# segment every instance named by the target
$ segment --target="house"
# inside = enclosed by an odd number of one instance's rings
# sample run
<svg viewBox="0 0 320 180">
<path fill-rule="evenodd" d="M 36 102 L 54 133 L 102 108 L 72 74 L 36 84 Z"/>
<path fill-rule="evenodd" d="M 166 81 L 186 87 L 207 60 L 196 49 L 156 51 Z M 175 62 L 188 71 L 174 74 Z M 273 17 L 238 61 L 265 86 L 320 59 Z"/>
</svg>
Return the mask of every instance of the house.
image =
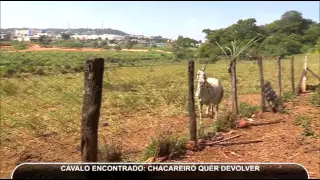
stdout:
<svg viewBox="0 0 320 180">
<path fill-rule="evenodd" d="M 31 29 L 22 29 L 20 30 L 16 29 L 15 31 L 15 35 L 22 35 L 27 36 L 32 34 L 32 33 Z"/>
<path fill-rule="evenodd" d="M 6 34 L 0 34 L 0 40 L 4 40 Z"/>
<path fill-rule="evenodd" d="M 40 36 L 30 36 L 29 39 L 30 42 L 38 42 L 40 38 Z"/>
<path fill-rule="evenodd" d="M 127 38 L 124 36 L 109 34 L 108 33 L 106 37 L 108 38 L 108 40 L 123 41 Z"/>
<path fill-rule="evenodd" d="M 29 42 L 30 40 L 30 36 L 19 36 L 14 40 L 21 41 L 19 42 L 24 41 L 25 41 Z"/>
<path fill-rule="evenodd" d="M 156 43 L 154 44 L 158 47 L 162 47 L 168 45 L 165 43 Z"/>
</svg>

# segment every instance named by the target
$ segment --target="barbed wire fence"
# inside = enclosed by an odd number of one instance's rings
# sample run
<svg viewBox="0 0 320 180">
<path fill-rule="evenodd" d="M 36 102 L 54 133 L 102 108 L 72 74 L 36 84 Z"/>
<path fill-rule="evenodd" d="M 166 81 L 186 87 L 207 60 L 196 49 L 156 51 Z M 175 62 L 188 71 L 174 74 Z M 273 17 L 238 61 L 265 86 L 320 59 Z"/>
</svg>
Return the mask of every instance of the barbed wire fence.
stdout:
<svg viewBox="0 0 320 180">
<path fill-rule="evenodd" d="M 144 53 L 111 51 L 107 52 L 77 52 L 55 51 L 19 51 L 1 50 L 1 96 L 2 102 L 1 115 L 3 131 L 1 131 L 1 138 L 10 148 L 10 138 L 20 136 L 28 132 L 38 137 L 43 137 L 61 134 L 72 136 L 79 136 L 81 124 L 81 112 L 83 96 L 84 61 L 90 59 L 103 58 L 105 68 L 103 76 L 101 110 L 99 127 L 106 130 L 99 131 L 100 143 L 104 142 L 107 137 L 116 137 L 124 131 L 134 134 L 142 129 L 154 126 L 155 120 L 151 116 L 170 116 L 187 114 L 187 85 L 185 81 L 187 73 L 183 62 L 172 61 L 171 56 L 164 53 Z M 124 139 L 125 143 L 130 141 Z"/>
<path fill-rule="evenodd" d="M 89 59 L 104 58 L 104 72 L 102 86 L 101 112 L 99 126 L 103 130 L 99 131 L 100 143 L 107 141 L 105 137 L 115 137 L 124 136 L 123 143 L 136 143 L 124 138 L 148 128 L 161 129 L 170 128 L 170 124 L 164 123 L 165 117 L 184 116 L 188 114 L 188 82 L 187 61 L 174 60 L 170 54 L 154 52 L 129 52 L 107 51 L 92 52 L 62 51 L 23 51 L 1 50 L 0 64 L 1 86 L 1 117 L 2 121 L 1 141 L 5 143 L 14 136 L 22 136 L 21 132 L 32 133 L 39 137 L 60 134 L 79 136 L 82 103 L 83 97 L 84 62 Z M 240 93 L 248 93 L 259 92 L 260 85 L 256 61 L 242 63 L 238 75 Z M 207 70 L 209 75 L 221 80 L 226 90 L 225 98 L 229 98 L 230 90 L 229 76 L 225 61 L 208 64 Z M 265 80 L 275 80 L 276 75 L 275 60 L 264 67 Z M 203 62 L 195 61 L 195 71 L 203 66 Z M 285 89 L 291 83 L 285 78 Z M 282 71 L 291 72 L 286 67 L 282 65 Z M 187 129 L 188 125 L 187 120 L 182 128 Z M 159 122 L 156 117 L 164 117 Z M 299 64 L 294 67 L 299 67 L 302 62 L 298 62 Z M 250 82 L 246 79 L 250 77 Z"/>
</svg>

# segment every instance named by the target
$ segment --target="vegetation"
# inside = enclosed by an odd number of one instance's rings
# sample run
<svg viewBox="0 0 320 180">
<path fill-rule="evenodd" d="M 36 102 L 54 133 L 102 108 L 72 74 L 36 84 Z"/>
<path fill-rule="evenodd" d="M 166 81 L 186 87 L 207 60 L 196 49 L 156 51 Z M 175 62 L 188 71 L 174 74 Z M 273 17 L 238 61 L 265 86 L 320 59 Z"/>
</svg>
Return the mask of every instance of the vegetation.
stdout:
<svg viewBox="0 0 320 180">
<path fill-rule="evenodd" d="M 2 52 L 0 55 L 1 60 L 0 65 L 0 73 L 1 77 L 6 77 L 19 76 L 24 73 L 28 73 L 41 75 L 50 74 L 56 74 L 60 72 L 69 73 L 78 72 L 82 71 L 83 67 L 83 61 L 89 58 L 98 56 L 106 59 L 106 66 L 110 67 L 121 66 L 144 66 L 153 64 L 170 62 L 172 58 L 171 54 L 155 52 L 150 52 L 146 53 L 142 52 L 118 52 L 114 51 L 102 52 L 66 52 L 60 51 L 56 52 L 52 51 L 50 52 Z"/>
<path fill-rule="evenodd" d="M 186 147 L 188 138 L 186 137 L 181 138 L 181 137 L 171 135 L 167 133 L 163 133 L 165 134 L 158 135 L 158 137 L 151 139 L 150 143 L 146 148 L 143 153 L 143 157 L 142 157 L 144 161 L 151 157 L 157 156 L 156 157 L 162 157 L 185 154 L 184 153 L 186 152 Z"/>
<path fill-rule="evenodd" d="M 175 58 L 178 59 L 188 59 L 194 57 L 195 52 L 197 45 L 199 42 L 193 39 L 181 36 L 179 36 L 177 40 L 174 42 L 172 50 L 173 53 Z"/>
<path fill-rule="evenodd" d="M 28 48 L 28 43 L 24 42 L 14 41 L 11 43 L 11 47 L 12 45 L 14 49 L 19 50 L 24 50 Z"/>
<path fill-rule="evenodd" d="M 294 93 L 290 92 L 283 92 L 282 95 L 281 100 L 284 101 L 288 102 L 293 101 L 296 96 Z"/>
<path fill-rule="evenodd" d="M 216 63 L 207 65 L 207 73 L 213 75 L 220 80 L 225 88 L 225 98 L 231 95 L 229 75 L 226 71 L 226 63 L 220 48 L 215 42 L 224 47 L 233 40 L 246 44 L 259 33 L 262 38 L 248 50 L 248 54 L 279 55 L 302 52 L 310 48 L 319 49 L 319 39 L 316 38 L 318 25 L 302 18 L 291 12 L 284 15 L 281 19 L 269 25 L 255 26 L 255 19 L 241 20 L 236 24 L 225 29 L 215 30 L 204 30 L 208 40 L 199 47 L 197 47 L 198 42 L 186 37 L 179 37 L 172 47 L 173 54 L 161 53 L 155 51 L 141 52 L 106 51 L 102 52 L 70 52 L 56 51 L 34 52 L 0 52 L 0 67 L 1 125 L 0 140 L 3 146 L 9 151 L 23 148 L 23 143 L 12 140 L 20 134 L 39 137 L 54 133 L 58 134 L 63 137 L 78 137 L 80 133 L 80 114 L 83 92 L 83 72 L 83 61 L 95 57 L 105 57 L 105 70 L 103 78 L 103 91 L 101 113 L 101 121 L 110 123 L 108 131 L 99 130 L 99 137 L 107 137 L 120 130 L 127 135 L 136 131 L 131 125 L 137 124 L 142 128 L 154 126 L 156 120 L 149 117 L 164 118 L 187 115 L 187 86 L 186 59 L 194 57 L 199 57 Z M 169 134 L 165 134 L 152 139 L 144 152 L 144 159 L 154 155 L 156 150 L 160 147 L 159 156 L 167 155 L 184 152 L 186 139 Z M 238 93 L 243 94 L 258 93 L 260 90 L 257 64 L 251 62 L 239 61 L 237 65 Z M 117 142 L 103 145 L 99 152 L 99 159 L 105 161 L 123 161 L 122 147 L 118 146 Z M 212 131 L 226 131 L 230 126 L 230 113 L 223 112 L 219 114 L 219 118 L 212 126 Z M 285 56 L 282 62 L 283 70 L 283 92 L 291 91 L 290 81 L 289 60 Z M 263 64 L 264 68 L 264 80 L 274 82 L 276 70 L 274 61 L 265 60 Z M 259 107 L 240 102 L 240 115 L 244 117 L 250 117 Z M 318 54 L 308 54 L 308 66 L 315 72 L 319 72 Z M 295 79 L 299 79 L 305 53 L 301 55 L 295 55 Z M 297 122 L 304 130 L 303 135 L 312 135 L 310 121 L 297 118 Z M 85 46 L 100 47 L 111 50 L 110 42 L 102 41 L 101 45 L 95 41 L 88 41 Z M 81 41 L 61 40 L 67 46 L 73 47 L 77 46 L 82 47 Z M 312 104 L 319 105 L 319 90 L 311 99 Z M 28 44 L 15 42 L 17 49 L 21 46 L 26 47 Z M 196 61 L 195 69 L 202 67 L 202 61 Z M 284 93 L 283 99 L 290 100 L 291 96 Z M 310 78 L 307 83 L 318 83 L 318 81 Z M 287 46 L 288 42 L 294 45 Z M 49 42 L 53 44 L 59 42 Z M 162 48 L 157 46 L 157 50 Z"/>
<path fill-rule="evenodd" d="M 315 92 L 309 97 L 309 103 L 315 107 L 320 107 L 320 88 L 318 88 L 320 87 L 316 88 Z"/>
<path fill-rule="evenodd" d="M 123 157 L 121 142 L 117 141 L 116 141 L 112 139 L 111 142 L 107 143 L 102 146 L 102 148 L 98 149 L 98 160 L 101 162 L 121 162 L 123 161 Z"/>
<path fill-rule="evenodd" d="M 239 111 L 240 109 L 239 113 L 241 117 L 245 117 L 250 118 L 252 115 L 260 110 L 260 107 L 259 106 L 251 105 L 245 102 L 240 102 Z"/>
<path fill-rule="evenodd" d="M 219 47 L 214 42 L 218 42 L 222 47 L 235 39 L 245 44 L 258 35 L 262 37 L 250 50 L 251 54 L 256 53 L 266 56 L 284 56 L 294 54 L 305 53 L 313 48 L 317 43 L 317 41 L 320 36 L 320 24 L 312 21 L 312 20 L 303 18 L 302 14 L 297 11 L 287 11 L 282 15 L 280 19 L 268 24 L 260 26 L 256 25 L 256 19 L 252 18 L 248 19 L 240 20 L 235 24 L 223 29 L 212 30 L 208 29 L 204 29 L 203 31 L 206 35 L 207 41 L 200 46 L 198 54 L 199 57 L 206 58 L 216 57 L 223 54 L 219 51 Z"/>
<path fill-rule="evenodd" d="M 303 129 L 301 133 L 304 136 L 314 136 L 315 134 L 312 129 L 311 126 L 311 119 L 309 117 L 301 115 L 300 115 L 296 117 L 295 125 L 299 126 Z"/>
</svg>

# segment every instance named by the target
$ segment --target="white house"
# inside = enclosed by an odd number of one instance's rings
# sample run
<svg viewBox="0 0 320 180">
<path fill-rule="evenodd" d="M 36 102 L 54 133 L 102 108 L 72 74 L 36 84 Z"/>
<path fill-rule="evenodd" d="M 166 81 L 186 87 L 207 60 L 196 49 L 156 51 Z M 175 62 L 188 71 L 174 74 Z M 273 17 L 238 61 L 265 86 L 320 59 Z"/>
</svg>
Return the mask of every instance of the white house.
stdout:
<svg viewBox="0 0 320 180">
<path fill-rule="evenodd" d="M 124 36 L 117 35 L 107 34 L 107 36 L 105 36 L 109 39 L 107 40 L 115 40 L 120 41 L 125 40 L 126 37 Z"/>
<path fill-rule="evenodd" d="M 15 39 L 18 41 L 25 41 L 29 42 L 30 40 L 30 36 L 20 36 Z"/>
<path fill-rule="evenodd" d="M 25 35 L 26 36 L 31 34 L 31 30 L 29 29 L 24 29 L 20 30 L 16 29 L 15 31 L 15 35 Z"/>
<path fill-rule="evenodd" d="M 5 36 L 5 34 L 0 34 L 0 39 L 3 40 Z"/>
</svg>

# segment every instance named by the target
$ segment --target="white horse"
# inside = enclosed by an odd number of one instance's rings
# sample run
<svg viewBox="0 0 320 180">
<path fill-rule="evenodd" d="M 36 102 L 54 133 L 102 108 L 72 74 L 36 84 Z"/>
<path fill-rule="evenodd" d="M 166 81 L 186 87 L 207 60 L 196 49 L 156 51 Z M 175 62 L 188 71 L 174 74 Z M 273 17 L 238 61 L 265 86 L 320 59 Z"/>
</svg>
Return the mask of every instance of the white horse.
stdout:
<svg viewBox="0 0 320 180">
<path fill-rule="evenodd" d="M 202 108 L 204 104 L 208 106 L 207 107 L 206 115 L 209 115 L 210 108 L 212 113 L 212 117 L 216 120 L 218 117 L 219 104 L 220 104 L 223 98 L 224 92 L 223 88 L 219 80 L 215 78 L 207 78 L 205 72 L 206 66 L 202 69 L 198 70 L 197 75 L 198 87 L 197 85 L 196 97 L 198 101 L 198 105 L 200 113 L 200 124 L 202 124 Z"/>
</svg>

